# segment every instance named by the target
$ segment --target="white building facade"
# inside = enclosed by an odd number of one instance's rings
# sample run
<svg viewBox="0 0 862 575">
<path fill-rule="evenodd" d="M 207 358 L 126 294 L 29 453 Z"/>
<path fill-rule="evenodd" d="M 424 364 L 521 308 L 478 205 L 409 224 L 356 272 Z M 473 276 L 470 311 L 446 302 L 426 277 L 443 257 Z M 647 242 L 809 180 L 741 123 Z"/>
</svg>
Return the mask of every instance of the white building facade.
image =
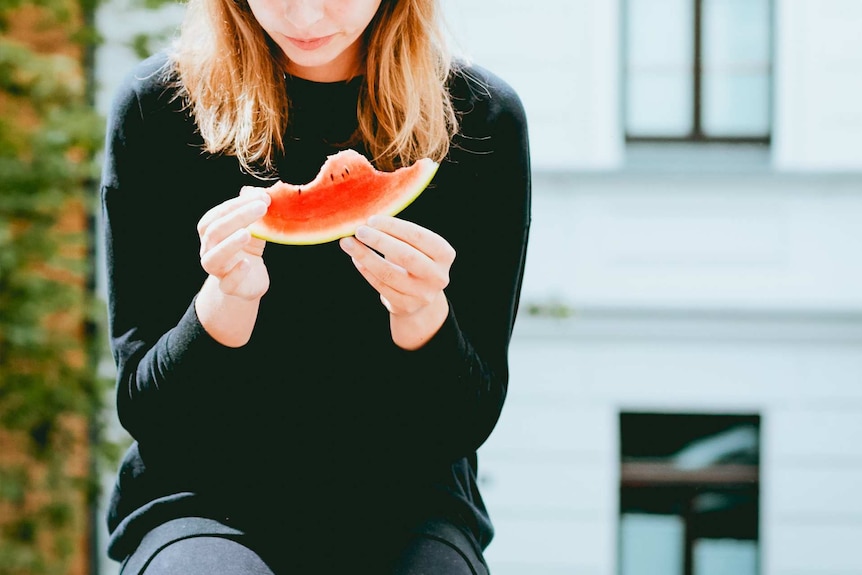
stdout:
<svg viewBox="0 0 862 575">
<path fill-rule="evenodd" d="M 493 575 L 846 575 L 862 572 L 862 556 L 853 547 L 862 535 L 862 317 L 862 0 L 446 0 L 447 18 L 463 53 L 507 80 L 521 94 L 530 124 L 534 182 L 533 225 L 519 321 L 511 350 L 512 374 L 509 397 L 498 427 L 480 454 L 480 481 L 498 533 L 487 554 Z M 118 22 L 141 27 L 146 22 L 108 4 L 99 16 L 108 43 L 100 53 L 103 107 L 113 86 L 135 59 L 119 46 L 129 38 Z M 157 20 L 159 27 L 179 13 L 171 6 Z M 691 70 L 697 61 L 705 63 L 698 83 Z"/>
<path fill-rule="evenodd" d="M 656 0 L 449 1 L 451 27 L 470 57 L 503 75 L 521 94 L 530 120 L 534 171 L 534 221 L 520 317 L 513 348 L 510 397 L 497 430 L 480 453 L 485 494 L 499 533 L 487 554 L 494 574 L 660 575 L 840 575 L 862 572 L 862 560 L 852 544 L 862 536 L 862 296 L 862 4 L 851 0 Z M 625 418 L 640 414 L 657 426 L 672 425 L 677 415 L 756 420 L 757 448 L 752 467 L 704 467 L 689 473 L 627 467 Z M 707 496 L 745 486 L 756 495 L 746 514 L 728 516 L 710 538 L 706 518 L 692 536 L 671 505 L 646 512 L 629 502 L 624 488 L 650 486 L 678 493 L 693 489 L 703 496 L 693 504 L 708 507 Z M 689 141 L 694 23 L 698 18 L 704 76 L 701 85 L 702 127 L 712 126 L 720 137 Z M 655 434 L 653 459 L 661 463 L 661 435 Z"/>
</svg>

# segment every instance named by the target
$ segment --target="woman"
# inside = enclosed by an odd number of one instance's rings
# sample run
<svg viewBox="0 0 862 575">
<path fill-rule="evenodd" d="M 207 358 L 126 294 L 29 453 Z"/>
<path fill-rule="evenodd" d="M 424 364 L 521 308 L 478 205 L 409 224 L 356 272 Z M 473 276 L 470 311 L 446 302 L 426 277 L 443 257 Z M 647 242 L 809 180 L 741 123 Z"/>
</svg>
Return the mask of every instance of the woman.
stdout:
<svg viewBox="0 0 862 575">
<path fill-rule="evenodd" d="M 120 420 L 135 440 L 120 468 L 109 511 L 109 556 L 123 563 L 123 575 L 391 573 L 458 574 L 487 573 L 482 554 L 494 532 L 476 483 L 477 451 L 499 419 L 508 383 L 507 351 L 518 302 L 530 218 L 528 142 L 523 110 L 515 93 L 491 72 L 449 60 L 440 31 L 436 0 L 191 0 L 176 46 L 143 62 L 118 91 L 110 117 L 102 187 L 112 348 L 118 371 L 117 403 Z M 351 238 L 314 246 L 266 245 L 245 229 L 268 210 L 267 187 L 276 179 L 294 183 L 311 181 L 328 155 L 352 147 L 387 171 L 428 156 L 442 163 L 430 187 L 398 217 L 374 217 Z"/>
</svg>

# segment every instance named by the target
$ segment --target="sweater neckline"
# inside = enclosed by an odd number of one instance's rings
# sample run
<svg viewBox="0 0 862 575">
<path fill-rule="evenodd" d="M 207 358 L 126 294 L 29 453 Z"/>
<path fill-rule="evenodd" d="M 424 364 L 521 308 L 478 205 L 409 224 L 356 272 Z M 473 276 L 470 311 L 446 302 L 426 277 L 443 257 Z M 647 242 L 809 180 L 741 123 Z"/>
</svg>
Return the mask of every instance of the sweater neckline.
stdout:
<svg viewBox="0 0 862 575">
<path fill-rule="evenodd" d="M 347 80 L 343 80 L 331 82 L 321 82 L 310 80 L 285 73 L 284 77 L 288 95 L 291 99 L 308 95 L 314 97 L 324 96 L 331 97 L 336 97 L 340 95 L 349 96 L 357 94 L 363 80 L 363 76 L 355 76 Z"/>
</svg>

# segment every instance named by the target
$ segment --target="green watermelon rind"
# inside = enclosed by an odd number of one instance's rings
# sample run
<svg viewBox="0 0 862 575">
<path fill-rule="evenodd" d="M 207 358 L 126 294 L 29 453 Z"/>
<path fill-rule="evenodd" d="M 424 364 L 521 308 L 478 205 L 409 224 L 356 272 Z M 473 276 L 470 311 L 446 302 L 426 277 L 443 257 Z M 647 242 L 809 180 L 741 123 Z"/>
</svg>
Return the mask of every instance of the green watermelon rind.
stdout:
<svg viewBox="0 0 862 575">
<path fill-rule="evenodd" d="M 256 222 L 248 228 L 252 236 L 273 243 L 284 245 L 316 245 L 323 244 L 354 235 L 357 227 L 366 222 L 369 217 L 379 214 L 383 215 L 394 216 L 400 213 L 415 201 L 427 188 L 435 176 L 440 164 L 428 158 L 416 161 L 425 165 L 411 182 L 412 191 L 396 196 L 399 201 L 392 200 L 390 209 L 365 214 L 361 221 L 357 219 L 346 223 L 338 228 L 331 228 L 325 231 L 302 234 L 277 234 L 261 221 Z"/>
</svg>

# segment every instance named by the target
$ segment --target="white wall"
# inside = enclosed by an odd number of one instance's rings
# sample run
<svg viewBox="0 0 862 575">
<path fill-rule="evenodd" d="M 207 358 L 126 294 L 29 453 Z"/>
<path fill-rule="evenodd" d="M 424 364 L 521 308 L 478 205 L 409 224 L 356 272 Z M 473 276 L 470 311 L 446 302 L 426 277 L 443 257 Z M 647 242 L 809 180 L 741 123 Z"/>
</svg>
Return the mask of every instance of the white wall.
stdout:
<svg viewBox="0 0 862 575">
<path fill-rule="evenodd" d="M 858 0 L 775 0 L 776 7 L 775 108 L 775 166 L 784 170 L 862 170 L 862 40 L 862 3 Z"/>
<path fill-rule="evenodd" d="M 480 454 L 485 493 L 499 536 L 487 553 L 495 574 L 616 573 L 619 444 L 617 415 L 621 409 L 762 414 L 762 575 L 839 575 L 862 571 L 862 561 L 846 543 L 862 533 L 862 407 L 862 216 L 862 176 L 778 176 L 765 173 L 701 174 L 695 171 L 536 176 L 533 225 L 523 295 L 525 305 L 559 305 L 575 313 L 570 319 L 539 320 L 522 312 L 513 345 L 511 392 L 500 425 Z"/>
<path fill-rule="evenodd" d="M 862 176 L 833 176 L 829 178 L 777 177 L 764 174 L 706 176 L 694 171 L 672 175 L 657 173 L 573 176 L 563 179 L 536 174 L 533 223 L 523 298 L 530 302 L 556 301 L 577 308 L 624 308 L 780 311 L 830 311 L 836 313 L 862 310 Z"/>
<path fill-rule="evenodd" d="M 542 2 L 526 2 L 522 0 L 445 0 L 447 19 L 458 46 L 471 60 L 492 70 L 509 82 L 519 93 L 527 110 L 536 169 L 605 169 L 618 166 L 622 159 L 621 123 L 619 97 L 620 17 L 617 2 L 606 0 L 546 0 Z"/>
<path fill-rule="evenodd" d="M 537 169 L 601 170 L 620 167 L 624 160 L 620 109 L 621 31 L 621 0 L 547 0 L 540 2 L 481 0 L 445 1 L 453 33 L 466 53 L 507 79 L 520 92 L 528 112 Z M 862 171 L 862 51 L 862 3 L 857 0 L 774 0 L 774 40 L 773 163 L 778 170 L 833 171 Z"/>
<path fill-rule="evenodd" d="M 614 575 L 617 571 L 618 457 L 618 411 L 656 409 L 663 412 L 757 412 L 762 415 L 761 444 L 761 575 L 843 575 L 862 572 L 862 562 L 855 545 L 862 533 L 862 350 L 862 322 L 849 329 L 841 320 L 789 323 L 782 320 L 726 323 L 719 318 L 695 318 L 673 322 L 632 317 L 615 322 L 600 318 L 568 323 L 527 318 L 521 324 L 512 349 L 512 380 L 509 399 L 497 430 L 480 452 L 480 475 L 486 500 L 499 534 L 486 553 L 494 575 L 552 575 L 561 574 Z"/>
</svg>

